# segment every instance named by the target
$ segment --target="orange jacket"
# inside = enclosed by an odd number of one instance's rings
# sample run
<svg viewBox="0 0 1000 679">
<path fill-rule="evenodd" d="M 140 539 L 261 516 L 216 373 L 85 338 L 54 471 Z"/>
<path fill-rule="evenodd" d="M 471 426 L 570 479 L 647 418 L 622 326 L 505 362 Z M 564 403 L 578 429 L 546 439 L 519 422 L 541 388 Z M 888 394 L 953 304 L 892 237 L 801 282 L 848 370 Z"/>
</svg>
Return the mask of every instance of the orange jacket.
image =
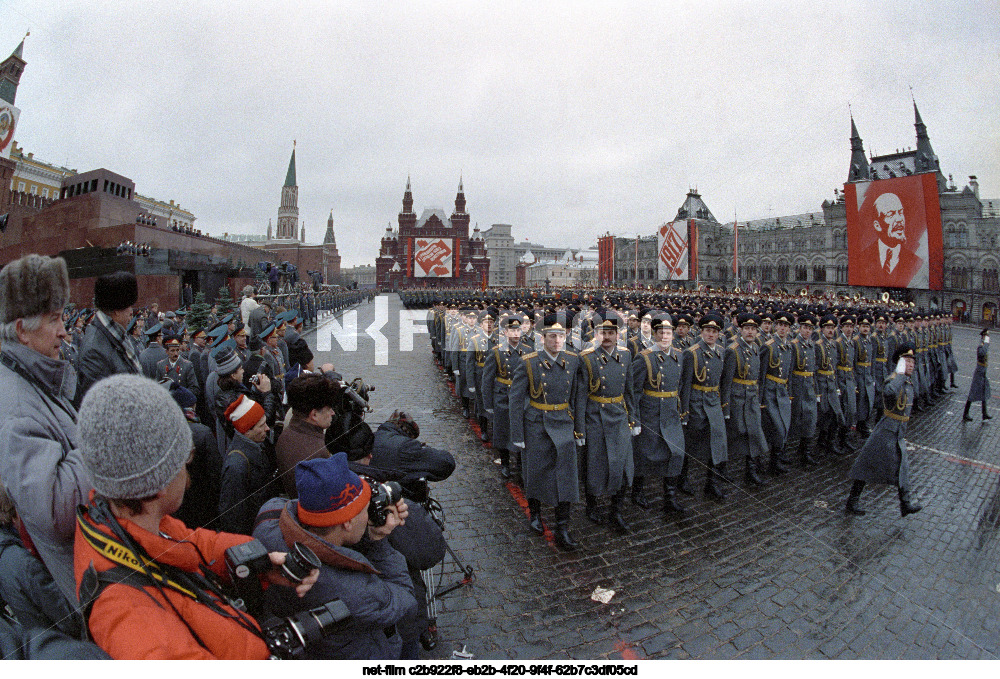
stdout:
<svg viewBox="0 0 1000 679">
<path fill-rule="evenodd" d="M 178 592 L 164 588 L 165 595 L 181 615 L 180 619 L 158 590 L 151 586 L 144 587 L 144 592 L 128 584 L 109 584 L 101 593 L 93 605 L 89 619 L 89 627 L 93 641 L 115 659 L 267 659 L 269 653 L 262 639 L 239 625 L 235 620 L 225 618 L 204 605 Z M 224 553 L 228 547 L 250 541 L 250 537 L 201 529 L 188 529 L 180 520 L 167 516 L 160 523 L 160 531 L 171 538 L 153 534 L 125 519 L 120 519 L 120 524 L 157 562 L 174 566 L 190 572 L 198 572 L 200 563 L 199 550 L 217 575 L 226 576 Z M 84 538 L 78 525 L 76 531 L 74 550 L 74 571 L 78 589 L 85 570 L 92 562 L 99 573 L 117 565 L 93 548 Z M 200 645 L 188 628 L 188 624 L 205 645 Z M 228 613 L 236 614 L 230 606 L 222 606 Z M 102 531 L 111 536 L 111 530 L 99 525 Z"/>
</svg>

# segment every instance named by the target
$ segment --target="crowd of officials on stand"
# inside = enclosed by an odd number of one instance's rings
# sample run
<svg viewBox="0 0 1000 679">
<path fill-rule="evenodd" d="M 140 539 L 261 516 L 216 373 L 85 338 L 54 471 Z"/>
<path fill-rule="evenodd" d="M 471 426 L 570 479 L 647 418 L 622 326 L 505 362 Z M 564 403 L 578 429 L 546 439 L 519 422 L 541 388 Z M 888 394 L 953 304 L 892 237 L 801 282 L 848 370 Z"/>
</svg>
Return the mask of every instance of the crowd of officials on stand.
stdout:
<svg viewBox="0 0 1000 679">
<path fill-rule="evenodd" d="M 704 469 L 704 495 L 723 502 L 729 485 L 740 478 L 747 489 L 766 484 L 767 474 L 779 477 L 796 465 L 807 469 L 821 464 L 824 456 L 857 455 L 849 474 L 853 482 L 844 510 L 849 515 L 865 515 L 859 501 L 866 482 L 896 485 L 903 517 L 921 510 L 913 494 L 905 438 L 909 418 L 935 406 L 956 385 L 951 316 L 896 304 L 763 295 L 702 292 L 574 291 L 544 294 L 531 290 L 415 292 L 401 293 L 407 307 L 431 307 L 428 318 L 433 351 L 461 401 L 464 415 L 474 417 L 480 434 L 498 453 L 501 476 L 524 487 L 531 531 L 543 535 L 542 504 L 555 508 L 555 544 L 569 552 L 579 547 L 569 528 L 572 505 L 584 497 L 586 518 L 622 534 L 631 531 L 622 509 L 627 495 L 643 511 L 651 506 L 646 482 L 657 477 L 662 483 L 662 512 L 673 517 L 687 512 L 680 495 L 693 495 L 692 470 Z M 984 328 L 964 417 L 969 422 L 971 402 L 982 402 L 982 420 L 989 420 L 988 333 Z"/>
<path fill-rule="evenodd" d="M 427 571 L 445 555 L 442 528 L 422 505 L 385 491 L 387 480 L 441 481 L 455 470 L 453 455 L 419 443 L 417 423 L 400 411 L 374 431 L 363 420 L 347 419 L 358 399 L 331 363 L 317 366 L 302 333 L 324 315 L 371 298 L 371 293 L 351 291 L 303 296 L 305 307 L 284 309 L 246 289 L 238 310 L 193 326 L 182 309 L 161 313 L 154 303 L 140 312 L 136 277 L 123 271 L 96 279 L 93 310 L 68 311 L 69 279 L 64 259 L 27 255 L 0 270 L 0 652 L 4 658 L 415 658 L 436 640 L 426 607 Z M 315 622 L 323 628 L 307 647 L 294 647 L 299 631 Z"/>
</svg>

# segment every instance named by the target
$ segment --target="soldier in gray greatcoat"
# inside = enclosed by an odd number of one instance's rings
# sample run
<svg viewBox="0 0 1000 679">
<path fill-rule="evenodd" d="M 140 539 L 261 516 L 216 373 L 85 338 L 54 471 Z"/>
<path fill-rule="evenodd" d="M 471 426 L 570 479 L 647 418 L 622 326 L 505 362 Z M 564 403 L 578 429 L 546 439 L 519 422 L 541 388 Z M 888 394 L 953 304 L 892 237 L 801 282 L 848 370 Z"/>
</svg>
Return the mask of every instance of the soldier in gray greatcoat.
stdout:
<svg viewBox="0 0 1000 679">
<path fill-rule="evenodd" d="M 780 312 L 773 317 L 774 334 L 762 344 L 760 355 L 760 375 L 759 390 L 761 394 L 762 418 L 762 426 L 770 451 L 769 470 L 776 475 L 787 473 L 788 469 L 782 463 L 782 456 L 788 436 L 792 413 L 792 403 L 788 384 L 792 371 L 792 344 L 788 338 L 794 318 L 789 312 Z"/>
<path fill-rule="evenodd" d="M 167 357 L 156 364 L 155 380 L 160 381 L 168 381 L 183 387 L 196 394 L 200 392 L 194 366 L 191 361 L 186 360 L 180 356 L 181 344 L 180 337 L 171 334 L 164 342 Z"/>
<path fill-rule="evenodd" d="M 576 446 L 585 439 L 581 423 L 575 425 L 573 416 L 577 397 L 576 382 L 580 359 L 576 353 L 563 350 L 567 327 L 554 316 L 545 318 L 539 350 L 525 355 L 516 366 L 509 395 L 512 446 L 524 451 L 523 470 L 529 509 L 529 526 L 538 534 L 545 533 L 539 512 L 542 502 L 556 507 L 555 541 L 561 550 L 572 551 L 579 546 L 568 530 L 572 502 L 579 502 L 579 483 Z"/>
<path fill-rule="evenodd" d="M 761 424 L 761 403 L 759 391 L 760 373 L 760 357 L 756 341 L 759 323 L 756 315 L 744 312 L 737 316 L 738 335 L 725 349 L 723 373 L 720 383 L 722 406 L 727 428 L 728 454 L 731 458 L 745 460 L 744 484 L 748 486 L 759 486 L 764 484 L 757 472 L 756 467 L 768 445 Z"/>
<path fill-rule="evenodd" d="M 717 342 L 724 320 L 712 311 L 700 319 L 701 338 L 684 352 L 681 382 L 681 416 L 685 429 L 685 462 L 693 456 L 708 467 L 705 489 L 705 493 L 721 501 L 727 496 L 722 484 L 728 458 L 725 420 L 719 390 L 723 366 L 723 353 Z M 686 471 L 682 470 L 682 486 Z"/>
<path fill-rule="evenodd" d="M 634 468 L 632 434 L 638 434 L 638 423 L 634 409 L 630 411 L 625 402 L 631 354 L 618 346 L 618 340 L 621 321 L 617 315 L 608 313 L 595 323 L 595 347 L 579 352 L 580 366 L 577 378 L 577 393 L 575 419 L 585 423 L 586 456 L 585 481 L 588 519 L 596 523 L 602 522 L 597 507 L 597 497 L 611 495 L 611 503 L 607 523 L 619 533 L 629 533 L 629 528 L 621 514 L 621 508 L 627 489 L 632 483 Z"/>
<path fill-rule="evenodd" d="M 845 510 L 848 515 L 865 515 L 865 511 L 859 508 L 858 503 L 865 484 L 871 482 L 898 486 L 899 492 L 900 510 L 903 517 L 921 510 L 922 506 L 911 500 L 908 457 L 905 435 L 915 394 L 915 389 L 911 379 L 915 366 L 915 346 L 905 342 L 896 349 L 892 358 L 896 370 L 886 379 L 883 389 L 884 416 L 861 449 L 849 475 L 853 482 Z"/>
<path fill-rule="evenodd" d="M 972 380 L 964 411 L 963 421 L 973 421 L 969 414 L 972 402 L 980 401 L 982 405 L 982 420 L 985 421 L 993 418 L 987 413 L 987 403 L 991 395 L 991 390 L 987 375 L 989 342 L 988 329 L 984 328 L 981 332 L 981 342 L 977 349 L 977 365 Z"/>
<path fill-rule="evenodd" d="M 500 331 L 500 341 L 488 352 L 483 371 L 482 387 L 484 411 L 489 420 L 492 433 L 492 447 L 497 450 L 501 464 L 500 473 L 502 478 L 509 479 L 514 475 L 513 470 L 520 474 L 521 464 L 511 464 L 510 418 L 508 396 L 516 366 L 524 354 L 530 353 L 529 348 L 520 343 L 522 317 L 516 314 L 501 316 L 499 325 Z"/>
<path fill-rule="evenodd" d="M 815 342 L 816 374 L 818 440 L 822 440 L 828 453 L 841 456 L 845 451 L 838 447 L 838 432 L 844 425 L 845 419 L 841 404 L 841 393 L 837 381 L 838 351 L 835 339 L 837 332 L 837 318 L 832 314 L 826 314 L 820 324 L 822 336 Z M 817 465 L 818 461 L 810 455 L 815 450 L 816 440 L 809 443 L 808 449 L 804 450 L 800 447 L 803 463 L 808 466 Z"/>
<path fill-rule="evenodd" d="M 682 350 L 673 347 L 673 330 L 669 313 L 653 313 L 651 323 L 654 346 L 639 352 L 631 364 L 628 398 L 630 412 L 639 414 L 640 434 L 633 439 L 634 447 L 635 475 L 632 496 L 633 503 L 646 510 L 650 505 L 644 494 L 644 482 L 647 477 L 663 477 L 664 512 L 682 514 L 688 510 L 676 500 L 676 491 L 685 456 L 684 433 L 680 417 L 680 382 L 682 367 Z"/>
<path fill-rule="evenodd" d="M 868 426 L 868 422 L 876 405 L 875 396 L 876 392 L 875 387 L 873 367 L 874 361 L 874 349 L 871 328 L 872 321 L 869 316 L 862 314 L 858 320 L 858 333 L 853 339 L 855 351 L 856 411 L 856 424 L 858 436 L 865 440 L 871 432 Z"/>
<path fill-rule="evenodd" d="M 809 313 L 798 316 L 798 335 L 791 343 L 792 362 L 789 383 L 789 393 L 792 400 L 791 420 L 789 432 L 789 439 L 798 439 L 798 451 L 802 463 L 812 467 L 818 463 L 811 455 L 814 448 L 818 419 L 818 409 L 821 399 L 819 392 L 818 363 L 818 352 L 812 337 L 816 319 Z"/>
<path fill-rule="evenodd" d="M 888 350 L 889 337 L 886 332 L 890 317 L 884 312 L 876 312 L 875 317 L 875 331 L 871 334 L 872 350 L 872 379 L 875 389 L 875 394 L 872 411 L 872 422 L 876 423 L 882 417 L 882 410 L 878 407 L 882 400 L 882 387 L 886 376 L 888 358 L 892 354 Z"/>
<path fill-rule="evenodd" d="M 841 331 L 835 341 L 836 353 L 836 381 L 840 397 L 843 419 L 837 433 L 838 441 L 842 450 L 852 450 L 858 448 L 849 442 L 848 435 L 855 426 L 857 419 L 857 381 L 855 373 L 856 353 L 854 342 L 854 332 L 855 320 L 853 316 L 847 315 L 841 319 Z"/>
</svg>

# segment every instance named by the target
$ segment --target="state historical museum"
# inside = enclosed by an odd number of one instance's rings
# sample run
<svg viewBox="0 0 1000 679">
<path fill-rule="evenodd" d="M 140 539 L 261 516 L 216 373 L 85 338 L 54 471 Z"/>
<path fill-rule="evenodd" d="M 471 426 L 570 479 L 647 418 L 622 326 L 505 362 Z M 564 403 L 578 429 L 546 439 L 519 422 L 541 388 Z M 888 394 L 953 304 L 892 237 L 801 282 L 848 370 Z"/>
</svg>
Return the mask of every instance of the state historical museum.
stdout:
<svg viewBox="0 0 1000 679">
<path fill-rule="evenodd" d="M 387 228 L 382 238 L 380 252 L 376 262 L 376 285 L 380 291 L 390 291 L 405 288 L 485 287 L 489 273 L 489 260 L 486 253 L 486 245 L 478 226 L 469 234 L 470 217 L 466 210 L 466 202 L 461 180 L 455 200 L 455 209 L 449 219 L 442 208 L 426 208 L 419 218 L 413 210 L 413 198 L 408 177 L 403 199 L 403 209 L 398 216 L 398 229 Z"/>
</svg>

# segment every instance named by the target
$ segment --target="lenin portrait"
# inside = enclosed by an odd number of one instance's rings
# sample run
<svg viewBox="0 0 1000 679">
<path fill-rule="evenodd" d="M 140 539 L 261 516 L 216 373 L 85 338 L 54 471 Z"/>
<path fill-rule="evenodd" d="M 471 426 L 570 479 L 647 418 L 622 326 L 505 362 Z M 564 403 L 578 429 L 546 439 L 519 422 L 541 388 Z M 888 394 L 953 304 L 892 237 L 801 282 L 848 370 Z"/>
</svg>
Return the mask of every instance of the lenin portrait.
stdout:
<svg viewBox="0 0 1000 679">
<path fill-rule="evenodd" d="M 935 219 L 928 219 L 928 207 L 926 203 L 923 174 L 885 180 L 845 185 L 845 196 L 848 200 L 848 235 L 849 281 L 851 285 L 898 288 L 915 288 L 926 289 L 940 287 L 940 283 L 933 285 L 933 272 L 940 271 L 941 263 L 932 267 L 933 253 L 940 259 L 940 213 L 937 204 L 936 183 L 932 196 L 936 210 L 936 239 L 930 226 L 935 223 Z"/>
</svg>

